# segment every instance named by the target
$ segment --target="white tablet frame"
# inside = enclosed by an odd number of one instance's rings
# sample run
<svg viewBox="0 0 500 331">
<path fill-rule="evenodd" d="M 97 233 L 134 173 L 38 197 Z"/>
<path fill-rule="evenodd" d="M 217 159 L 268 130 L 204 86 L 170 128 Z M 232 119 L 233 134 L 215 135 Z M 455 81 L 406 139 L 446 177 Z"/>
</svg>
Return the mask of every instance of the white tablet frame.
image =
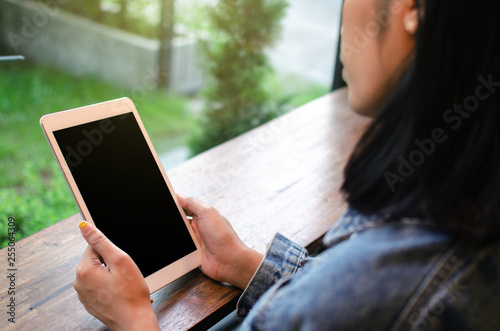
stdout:
<svg viewBox="0 0 500 331">
<path fill-rule="evenodd" d="M 82 216 L 87 222 L 94 223 L 83 198 L 74 179 L 53 133 L 55 131 L 79 125 L 128 113 L 132 113 L 136 120 L 173 198 L 195 245 L 197 249 L 193 252 L 182 258 L 146 277 L 146 282 L 149 287 L 150 293 L 155 292 L 169 283 L 201 265 L 201 247 L 183 209 L 180 205 L 176 195 L 149 137 L 141 120 L 134 104 L 130 98 L 121 98 L 105 102 L 45 115 L 40 120 L 41 127 L 65 177 L 67 183 L 80 210 Z"/>
</svg>

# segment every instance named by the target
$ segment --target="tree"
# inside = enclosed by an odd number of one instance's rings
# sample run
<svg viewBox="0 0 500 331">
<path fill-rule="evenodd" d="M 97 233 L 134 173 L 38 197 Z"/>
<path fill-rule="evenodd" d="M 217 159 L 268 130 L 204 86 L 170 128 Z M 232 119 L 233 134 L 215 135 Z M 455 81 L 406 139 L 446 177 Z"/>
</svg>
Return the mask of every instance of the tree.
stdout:
<svg viewBox="0 0 500 331">
<path fill-rule="evenodd" d="M 160 45 L 158 63 L 158 83 L 159 87 L 169 87 L 170 75 L 170 70 L 172 54 L 172 41 L 174 34 L 174 0 L 161 0 L 161 9 L 160 28 L 159 37 Z"/>
<path fill-rule="evenodd" d="M 124 30 L 127 30 L 128 26 L 127 15 L 127 0 L 119 0 L 120 8 L 120 9 L 116 15 L 117 15 L 119 29 L 120 28 Z"/>
<path fill-rule="evenodd" d="M 263 86 L 264 78 L 272 71 L 264 51 L 269 46 L 277 39 L 280 31 L 280 23 L 285 11 L 287 4 L 285 0 L 219 0 L 218 5 L 207 8 L 206 12 L 210 21 L 211 31 L 203 47 L 207 83 L 204 93 L 206 101 L 201 133 L 191 141 L 191 149 L 195 154 L 238 135 L 275 117 L 280 114 L 280 107 L 269 102 L 269 96 Z"/>
</svg>

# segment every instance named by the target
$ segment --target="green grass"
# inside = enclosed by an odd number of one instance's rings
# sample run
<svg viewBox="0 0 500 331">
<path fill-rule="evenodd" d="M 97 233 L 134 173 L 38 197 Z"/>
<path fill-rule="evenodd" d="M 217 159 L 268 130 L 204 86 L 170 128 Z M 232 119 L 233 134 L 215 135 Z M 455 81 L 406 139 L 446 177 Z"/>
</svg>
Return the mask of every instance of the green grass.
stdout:
<svg viewBox="0 0 500 331">
<path fill-rule="evenodd" d="M 7 217 L 14 217 L 16 221 L 16 240 L 34 233 L 58 221 L 79 212 L 40 127 L 39 120 L 42 115 L 130 95 L 130 90 L 117 88 L 90 77 L 76 78 L 48 67 L 40 66 L 25 62 L 0 63 L 0 247 L 7 245 Z M 136 102 L 136 106 L 157 150 L 161 151 L 161 146 L 168 140 L 181 141 L 194 126 L 194 120 L 187 110 L 186 99 L 169 96 L 159 92 L 150 92 L 146 97 Z"/>
<path fill-rule="evenodd" d="M 266 77 L 264 84 L 266 90 L 268 90 L 273 99 L 279 102 L 284 101 L 287 105 L 288 108 L 293 109 L 297 108 L 317 98 L 324 95 L 330 91 L 330 87 L 308 81 L 294 74 L 280 75 L 274 73 Z"/>
</svg>

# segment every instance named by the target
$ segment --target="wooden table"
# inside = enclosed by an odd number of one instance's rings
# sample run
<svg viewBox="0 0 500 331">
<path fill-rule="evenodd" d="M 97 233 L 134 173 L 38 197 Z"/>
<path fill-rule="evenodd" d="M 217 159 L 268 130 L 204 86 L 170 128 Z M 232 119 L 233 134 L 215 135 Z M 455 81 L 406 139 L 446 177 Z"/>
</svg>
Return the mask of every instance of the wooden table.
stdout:
<svg viewBox="0 0 500 331">
<path fill-rule="evenodd" d="M 352 113 L 348 107 L 346 90 L 342 89 L 320 98 L 290 113 L 191 159 L 167 172 L 175 190 L 185 195 L 197 197 L 218 208 L 231 222 L 243 241 L 256 250 L 264 252 L 267 244 L 278 231 L 304 246 L 311 245 L 328 230 L 346 207 L 339 192 L 345 163 L 360 134 L 369 121 Z M 6 315 L 6 291 L 10 284 L 5 274 L 0 279 L 0 290 L 2 294 L 2 314 L 0 329 L 13 328 L 20 330 L 105 330 L 106 326 L 86 312 L 72 286 L 75 270 L 86 245 L 79 232 L 80 215 L 74 215 L 16 243 L 16 324 L 8 323 Z M 196 270 L 153 294 L 155 310 L 162 330 L 206 329 L 234 309 L 241 290 L 213 281 Z M 2 272 L 7 273 L 7 250 L 2 249 Z M 142 236 L 147 237 L 146 226 Z"/>
</svg>

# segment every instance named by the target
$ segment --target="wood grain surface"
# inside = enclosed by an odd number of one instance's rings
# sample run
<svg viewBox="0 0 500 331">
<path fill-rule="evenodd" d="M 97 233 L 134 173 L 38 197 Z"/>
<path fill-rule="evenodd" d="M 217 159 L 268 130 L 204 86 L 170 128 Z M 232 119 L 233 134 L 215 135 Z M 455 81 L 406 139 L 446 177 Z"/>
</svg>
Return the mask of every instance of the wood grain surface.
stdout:
<svg viewBox="0 0 500 331">
<path fill-rule="evenodd" d="M 302 245 L 308 246 L 322 236 L 345 210 L 345 204 L 339 191 L 343 176 L 343 166 L 368 121 L 352 113 L 347 104 L 347 95 L 345 89 L 329 94 L 262 126 L 193 158 L 167 172 L 176 192 L 196 197 L 214 206 L 229 219 L 244 242 L 262 253 L 275 233 L 279 232 Z M 8 323 L 5 311 L 0 319 L 0 330 L 107 330 L 104 325 L 86 312 L 72 286 L 76 268 L 86 245 L 79 232 L 80 215 L 74 215 L 16 243 L 16 324 Z M 164 330 L 205 329 L 234 309 L 241 291 L 229 285 L 216 282 L 203 275 L 199 270 L 194 270 L 152 295 L 160 326 Z M 2 249 L 2 272 L 6 274 L 0 278 L 3 312 L 6 308 L 9 283 L 7 277 L 7 250 Z M 147 238 L 147 232 L 138 231 L 138 237 Z"/>
</svg>

